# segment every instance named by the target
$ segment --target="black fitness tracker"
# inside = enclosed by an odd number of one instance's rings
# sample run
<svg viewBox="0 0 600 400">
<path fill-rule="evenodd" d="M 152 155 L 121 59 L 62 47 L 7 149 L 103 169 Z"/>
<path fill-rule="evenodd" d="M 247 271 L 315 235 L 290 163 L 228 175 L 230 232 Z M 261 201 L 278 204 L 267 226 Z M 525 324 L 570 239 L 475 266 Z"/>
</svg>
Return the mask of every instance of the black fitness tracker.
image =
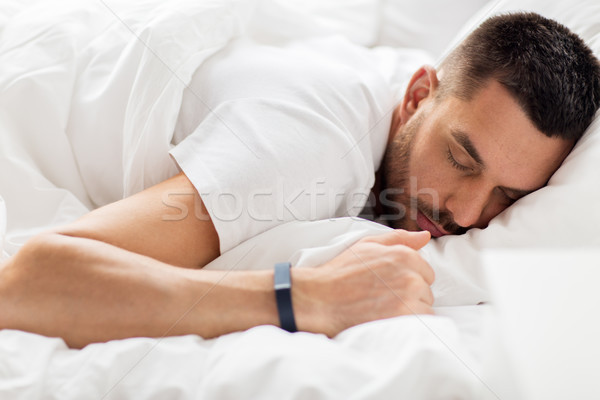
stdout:
<svg viewBox="0 0 600 400">
<path fill-rule="evenodd" d="M 296 332 L 297 330 L 293 311 L 291 295 L 291 275 L 290 273 L 291 263 L 287 262 L 284 262 L 275 264 L 274 275 L 274 286 L 277 306 L 281 328 L 289 332 Z"/>
</svg>

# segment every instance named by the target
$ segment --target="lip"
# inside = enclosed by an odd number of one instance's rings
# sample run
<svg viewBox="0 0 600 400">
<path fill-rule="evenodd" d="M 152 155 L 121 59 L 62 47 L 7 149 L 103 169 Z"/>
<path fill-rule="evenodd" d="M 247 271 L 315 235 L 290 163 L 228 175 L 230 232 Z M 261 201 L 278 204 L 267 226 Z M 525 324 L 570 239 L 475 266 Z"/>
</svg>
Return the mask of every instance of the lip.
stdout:
<svg viewBox="0 0 600 400">
<path fill-rule="evenodd" d="M 422 230 L 426 230 L 430 232 L 433 237 L 439 237 L 450 234 L 438 225 L 433 222 L 420 211 L 418 209 L 417 214 L 416 223 Z"/>
</svg>

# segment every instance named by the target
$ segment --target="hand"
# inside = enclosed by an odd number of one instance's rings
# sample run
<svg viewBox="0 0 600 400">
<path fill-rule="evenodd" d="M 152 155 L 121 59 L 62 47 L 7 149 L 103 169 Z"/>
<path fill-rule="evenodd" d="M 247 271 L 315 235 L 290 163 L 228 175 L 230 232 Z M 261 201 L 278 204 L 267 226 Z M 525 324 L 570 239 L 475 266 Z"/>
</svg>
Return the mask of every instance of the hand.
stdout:
<svg viewBox="0 0 600 400">
<path fill-rule="evenodd" d="M 301 268 L 292 269 L 294 286 L 292 292 L 297 324 L 300 330 L 324 333 L 331 337 L 351 326 L 370 321 L 403 315 L 420 314 L 432 314 L 433 296 L 430 287 L 434 280 L 434 271 L 417 251 L 431 239 L 428 231 L 410 232 L 402 230 L 395 230 L 387 233 L 362 239 L 330 261 L 318 268 L 305 269 Z"/>
</svg>

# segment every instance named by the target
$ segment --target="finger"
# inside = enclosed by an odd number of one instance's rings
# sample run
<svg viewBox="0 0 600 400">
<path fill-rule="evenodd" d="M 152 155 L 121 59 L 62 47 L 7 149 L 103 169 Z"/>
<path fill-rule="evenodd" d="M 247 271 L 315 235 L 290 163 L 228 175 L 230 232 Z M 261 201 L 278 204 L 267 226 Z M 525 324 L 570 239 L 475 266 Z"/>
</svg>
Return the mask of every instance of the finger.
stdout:
<svg viewBox="0 0 600 400">
<path fill-rule="evenodd" d="M 426 231 L 421 231 L 413 232 L 400 229 L 397 229 L 392 232 L 395 236 L 399 243 L 415 250 L 418 250 L 425 246 L 430 240 L 431 236 L 430 232 Z"/>
<path fill-rule="evenodd" d="M 430 314 L 434 314 L 433 309 L 430 304 L 420 301 L 414 301 L 409 304 L 403 304 L 403 306 L 400 310 L 399 315 L 411 315 Z"/>
<path fill-rule="evenodd" d="M 428 243 L 431 238 L 431 234 L 427 231 L 421 231 L 413 232 L 400 229 L 396 229 L 385 233 L 365 238 L 367 240 L 386 245 L 394 245 L 401 244 L 416 250 L 420 249 Z"/>
<path fill-rule="evenodd" d="M 419 267 L 418 271 L 428 285 L 432 285 L 434 283 L 435 277 L 435 273 L 432 267 L 425 260 L 421 260 L 424 262 L 419 263 Z"/>
<path fill-rule="evenodd" d="M 425 287 L 420 297 L 420 300 L 424 303 L 430 306 L 432 306 L 434 302 L 434 298 L 433 293 L 430 287 Z"/>
<path fill-rule="evenodd" d="M 415 312 L 415 314 L 426 314 L 433 315 L 435 314 L 433 309 L 430 305 L 422 303 L 419 303 L 419 306 L 414 310 Z"/>
<path fill-rule="evenodd" d="M 416 251 L 411 250 L 404 247 L 404 251 L 402 251 L 402 247 L 398 246 L 398 251 L 402 253 L 402 258 L 400 258 L 397 265 L 407 269 L 407 267 L 415 273 L 422 279 L 427 283 L 427 288 L 434 283 L 435 277 L 435 273 L 433 269 L 428 262 L 423 259 Z"/>
<path fill-rule="evenodd" d="M 405 290 L 414 293 L 414 297 L 422 299 L 424 301 L 429 301 L 431 305 L 433 302 L 433 295 L 430 287 L 433 281 L 433 271 L 429 265 L 425 262 L 424 262 L 419 265 L 413 265 L 411 271 L 405 271 L 399 276 Z"/>
</svg>

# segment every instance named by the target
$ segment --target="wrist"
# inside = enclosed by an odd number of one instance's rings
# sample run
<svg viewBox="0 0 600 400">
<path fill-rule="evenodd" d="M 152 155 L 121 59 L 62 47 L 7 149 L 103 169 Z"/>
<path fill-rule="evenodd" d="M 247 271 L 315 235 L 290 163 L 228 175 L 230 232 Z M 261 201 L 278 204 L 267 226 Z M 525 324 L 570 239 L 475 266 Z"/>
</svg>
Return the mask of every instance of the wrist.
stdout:
<svg viewBox="0 0 600 400">
<path fill-rule="evenodd" d="M 319 276 L 320 272 L 315 268 L 291 268 L 292 280 L 292 290 L 291 292 L 296 324 L 298 331 L 303 331 L 315 333 L 324 333 L 331 337 L 332 332 L 328 331 L 327 305 L 322 299 L 319 288 L 320 284 Z"/>
<path fill-rule="evenodd" d="M 297 331 L 292 302 L 291 293 L 291 288 L 292 284 L 291 279 L 291 263 L 286 262 L 275 263 L 274 270 L 274 288 L 280 326 L 283 329 L 292 333 Z"/>
<path fill-rule="evenodd" d="M 279 325 L 275 299 L 273 291 L 273 270 L 214 271 L 199 270 L 190 270 L 189 274 L 195 276 L 195 288 L 192 292 L 194 296 L 188 301 L 198 303 L 194 308 L 199 318 L 193 320 L 194 325 L 203 328 L 197 333 L 206 338 L 218 336 L 228 333 L 245 330 L 260 325 Z"/>
</svg>

